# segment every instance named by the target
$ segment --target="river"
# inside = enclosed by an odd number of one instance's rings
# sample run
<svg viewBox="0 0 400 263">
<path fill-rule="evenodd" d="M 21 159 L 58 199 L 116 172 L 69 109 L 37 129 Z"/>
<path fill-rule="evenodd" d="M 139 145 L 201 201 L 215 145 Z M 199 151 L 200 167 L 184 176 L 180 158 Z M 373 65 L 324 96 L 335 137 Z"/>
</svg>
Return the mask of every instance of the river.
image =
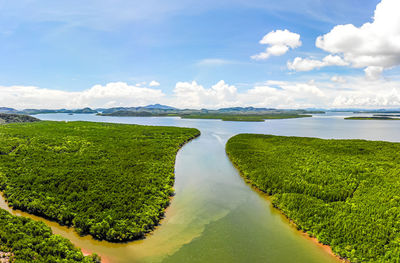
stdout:
<svg viewBox="0 0 400 263">
<path fill-rule="evenodd" d="M 201 136 L 187 144 L 178 152 L 175 169 L 176 179 L 174 187 L 176 193 L 160 226 L 143 240 L 120 244 L 93 240 L 90 236 L 80 237 L 73 230 L 20 211 L 11 211 L 2 199 L 0 206 L 17 215 L 21 215 L 43 221 L 51 227 L 54 233 L 59 234 L 69 239 L 84 251 L 101 255 L 105 262 L 279 262 L 339 262 L 337 258 L 327 252 L 327 248 L 323 247 L 296 230 L 280 212 L 273 208 L 269 200 L 247 185 L 230 162 L 225 153 L 225 144 L 230 137 L 239 133 L 255 133 L 326 138 L 353 138 L 375 140 L 400 141 L 400 121 L 369 121 L 343 120 L 347 113 L 331 113 L 324 115 L 316 115 L 312 118 L 277 120 L 268 120 L 264 122 L 225 122 L 218 120 L 204 120 L 182 119 L 175 117 L 105 117 L 88 114 L 69 115 L 65 114 L 45 114 L 35 116 L 44 120 L 60 120 L 71 121 L 78 120 L 166 126 L 195 127 L 201 131 Z"/>
</svg>

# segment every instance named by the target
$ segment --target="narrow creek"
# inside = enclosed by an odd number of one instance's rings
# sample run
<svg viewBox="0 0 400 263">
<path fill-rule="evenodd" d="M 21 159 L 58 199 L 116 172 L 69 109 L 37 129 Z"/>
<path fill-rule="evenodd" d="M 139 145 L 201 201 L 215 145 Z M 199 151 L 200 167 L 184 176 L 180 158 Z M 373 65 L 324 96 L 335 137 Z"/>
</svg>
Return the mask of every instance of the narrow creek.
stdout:
<svg viewBox="0 0 400 263">
<path fill-rule="evenodd" d="M 359 138 L 394 141 L 400 141 L 399 127 L 400 122 L 365 121 L 361 123 L 353 121 L 345 121 L 339 116 L 324 116 L 304 119 L 267 121 L 262 123 L 223 122 L 216 120 L 182 120 L 178 118 L 166 118 L 102 117 L 85 114 L 80 115 L 51 114 L 37 116 L 42 119 L 55 120 L 79 120 L 113 122 L 149 125 L 177 126 L 198 128 L 202 133 L 200 137 L 187 144 L 178 152 L 176 163 L 175 195 L 160 226 L 143 240 L 121 244 L 93 240 L 90 236 L 80 237 L 70 228 L 60 226 L 56 223 L 18 211 L 11 210 L 1 198 L 0 207 L 6 209 L 16 215 L 20 215 L 43 221 L 51 227 L 55 233 L 70 239 L 73 243 L 87 253 L 96 253 L 102 256 L 104 262 L 317 262 L 338 262 L 339 260 L 328 252 L 326 248 L 319 245 L 295 229 L 281 213 L 272 207 L 270 201 L 264 195 L 260 194 L 244 182 L 225 154 L 225 143 L 233 135 L 245 132 L 319 137 L 324 138 Z"/>
</svg>

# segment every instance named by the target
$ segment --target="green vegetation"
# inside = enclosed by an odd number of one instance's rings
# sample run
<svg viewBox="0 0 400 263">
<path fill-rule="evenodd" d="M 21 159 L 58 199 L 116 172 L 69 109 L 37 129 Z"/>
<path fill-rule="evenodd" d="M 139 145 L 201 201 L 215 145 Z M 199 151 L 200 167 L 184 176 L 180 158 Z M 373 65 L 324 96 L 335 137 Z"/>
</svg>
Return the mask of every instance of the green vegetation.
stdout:
<svg viewBox="0 0 400 263">
<path fill-rule="evenodd" d="M 291 114 L 190 114 L 188 115 L 181 115 L 182 118 L 193 119 L 220 119 L 224 121 L 239 121 L 258 122 L 262 122 L 266 119 L 284 119 L 295 118 L 312 117 L 311 115 Z"/>
<path fill-rule="evenodd" d="M 60 113 L 79 114 L 90 114 L 97 113 L 97 111 L 90 108 L 84 108 L 82 109 L 71 110 L 63 109 L 54 110 L 46 109 L 25 109 L 21 111 L 19 111 L 19 113 L 26 114 L 34 115 L 39 114 L 47 114 Z"/>
<path fill-rule="evenodd" d="M 381 117 L 400 117 L 400 115 L 398 114 L 375 114 L 372 116 Z"/>
<path fill-rule="evenodd" d="M 83 122 L 39 122 L 35 123 L 0 125 L 0 188 L 11 206 L 28 212 L 54 220 L 62 224 L 75 227 L 80 234 L 92 234 L 95 238 L 117 242 L 141 238 L 158 224 L 173 192 L 175 156 L 179 148 L 187 141 L 199 135 L 199 131 L 195 129 L 171 127 L 161 127 Z"/>
<path fill-rule="evenodd" d="M 272 196 L 273 205 L 295 222 L 298 228 L 315 237 L 324 244 L 330 245 L 335 253 L 354 262 L 398 262 L 400 258 L 400 143 L 357 140 L 325 140 L 321 139 L 262 135 L 240 134 L 228 140 L 226 151 L 232 161 L 241 172 L 242 176 L 251 182 L 254 186 Z"/>
<path fill-rule="evenodd" d="M 347 117 L 344 119 L 349 120 L 400 120 L 400 118 L 396 118 L 385 116 L 374 116 L 370 117 Z"/>
<path fill-rule="evenodd" d="M 0 209 L 0 255 L 6 257 L 11 262 L 66 262 L 100 262 L 100 258 L 96 254 L 85 257 L 80 250 L 74 247 L 70 241 L 60 236 L 52 234 L 51 229 L 43 223 L 32 220 L 27 218 L 14 216 L 2 209 Z"/>
<path fill-rule="evenodd" d="M 310 115 L 301 114 L 293 113 L 281 113 L 259 114 L 255 113 L 249 114 L 234 113 L 236 114 L 228 113 L 207 113 L 209 112 L 201 113 L 176 113 L 160 112 L 138 111 L 115 111 L 117 112 L 99 114 L 97 115 L 106 116 L 133 117 L 165 117 L 178 116 L 185 119 L 219 119 L 225 121 L 239 121 L 258 122 L 262 122 L 266 119 L 285 119 L 294 118 L 313 117 Z"/>
<path fill-rule="evenodd" d="M 30 122 L 34 122 L 39 121 L 39 119 L 26 115 L 14 114 L 10 114 L 0 113 L 0 124 L 17 123 Z"/>
<path fill-rule="evenodd" d="M 156 113 L 148 111 L 128 111 L 124 110 L 122 111 L 118 111 L 110 113 L 99 113 L 96 115 L 103 116 L 111 116 L 130 117 L 157 117 L 174 116 L 178 116 L 178 115 L 174 113 L 162 112 L 158 112 Z"/>
</svg>

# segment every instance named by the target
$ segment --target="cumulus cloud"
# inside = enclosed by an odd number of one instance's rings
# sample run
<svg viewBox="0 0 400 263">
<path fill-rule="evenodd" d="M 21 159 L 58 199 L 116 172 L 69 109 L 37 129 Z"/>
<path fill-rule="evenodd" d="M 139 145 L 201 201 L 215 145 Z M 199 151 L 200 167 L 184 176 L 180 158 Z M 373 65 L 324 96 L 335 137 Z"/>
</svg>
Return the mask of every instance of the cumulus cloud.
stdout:
<svg viewBox="0 0 400 263">
<path fill-rule="evenodd" d="M 365 72 L 368 79 L 376 79 L 381 72 L 385 69 L 400 65 L 400 16 L 397 14 L 400 9 L 400 1 L 396 0 L 383 0 L 377 5 L 372 22 L 368 22 L 359 27 L 349 24 L 336 26 L 328 33 L 316 39 L 316 46 L 325 51 L 339 57 L 348 64 L 339 64 L 341 66 L 350 66 L 356 68 L 366 68 Z M 324 66 L 337 65 L 337 64 L 319 64 L 315 61 L 312 63 L 317 66 L 300 67 L 292 67 L 291 69 L 297 70 L 305 69 L 310 70 Z M 311 64 L 305 59 L 296 59 L 287 66 L 295 64 L 296 60 L 298 64 L 302 61 L 306 60 L 307 64 Z"/>
<path fill-rule="evenodd" d="M 279 56 L 283 55 L 288 52 L 289 48 L 293 49 L 299 47 L 302 43 L 300 40 L 300 35 L 295 33 L 290 32 L 290 31 L 286 29 L 284 30 L 280 30 L 272 31 L 264 36 L 259 43 L 265 45 L 270 45 L 266 49 L 266 51 L 255 55 L 251 56 L 252 59 L 257 60 L 265 60 L 272 56 Z"/>
<path fill-rule="evenodd" d="M 31 108 L 49 108 L 53 109 L 58 108 L 105 107 L 127 106 L 136 105 L 144 105 L 158 102 L 163 99 L 165 95 L 161 90 L 150 88 L 133 86 L 123 82 L 114 82 L 103 85 L 96 85 L 86 90 L 78 92 L 71 92 L 67 91 L 46 89 L 32 86 L 0 86 L 0 105 L 12 107 L 20 109 Z"/>
<path fill-rule="evenodd" d="M 104 85 L 96 85 L 86 90 L 74 92 L 46 89 L 30 86 L 0 86 L 0 106 L 6 106 L 19 109 L 30 108 L 76 108 L 89 107 L 93 108 L 104 107 L 137 106 L 160 103 L 182 108 L 208 108 L 212 109 L 225 107 L 242 106 L 269 107 L 282 108 L 333 107 L 337 108 L 358 107 L 368 108 L 387 107 L 400 107 L 400 81 L 381 79 L 372 81 L 359 77 L 345 77 L 334 76 L 324 80 L 304 82 L 300 81 L 267 81 L 263 83 L 257 84 L 250 88 L 238 88 L 234 85 L 229 84 L 222 80 L 208 88 L 201 85 L 196 82 L 177 82 L 172 94 L 168 95 L 159 89 L 144 87 L 138 87 L 122 82 L 115 82 Z"/>
<path fill-rule="evenodd" d="M 160 86 L 160 83 L 154 80 L 150 82 L 149 85 L 151 87 L 156 87 Z"/>
<path fill-rule="evenodd" d="M 298 81 L 267 81 L 263 83 L 255 85 L 251 88 L 243 90 L 221 81 L 210 88 L 206 88 L 196 82 L 178 82 L 174 91 L 174 98 L 170 100 L 173 105 L 177 107 L 198 108 L 215 108 L 239 106 L 271 107 L 280 108 L 306 108 L 310 107 L 337 108 L 350 108 L 354 107 L 369 108 L 387 108 L 400 106 L 400 94 L 399 90 L 400 82 L 381 79 L 372 82 L 362 77 L 348 77 L 345 79 L 339 76 L 334 76 L 325 80 L 304 82 Z"/>
<path fill-rule="evenodd" d="M 362 78 L 355 78 L 340 86 L 345 90 L 332 96 L 332 103 L 328 106 L 338 108 L 386 108 L 398 108 L 400 105 L 400 93 L 398 89 L 400 82 L 394 81 L 377 80 L 372 82 Z M 375 92 L 379 89 L 379 93 Z"/>
<path fill-rule="evenodd" d="M 302 83 L 296 83 L 281 81 L 269 81 L 259 85 L 255 85 L 254 87 L 240 92 L 235 86 L 227 84 L 222 80 L 210 88 L 205 88 L 196 82 L 178 82 L 174 90 L 174 98 L 172 102 L 173 106 L 187 108 L 217 108 L 239 106 L 272 107 L 293 107 L 295 108 L 312 106 L 313 100 L 320 102 L 324 95 L 322 91 L 316 86 L 314 82 Z"/>
<path fill-rule="evenodd" d="M 235 105 L 237 104 L 237 90 L 235 86 L 229 85 L 227 84 L 222 80 L 215 84 L 211 88 L 207 89 L 200 85 L 195 81 L 191 82 L 178 82 L 174 90 L 174 96 L 175 96 L 173 104 L 180 107 L 187 108 L 191 108 L 195 107 L 199 108 L 206 107 L 225 107 Z"/>
<path fill-rule="evenodd" d="M 328 55 L 321 60 L 309 59 L 305 59 L 300 57 L 296 57 L 293 62 L 288 61 L 287 65 L 289 69 L 299 71 L 309 71 L 318 68 L 329 66 L 344 66 L 349 65 L 349 63 L 343 60 L 340 56 L 334 55 Z"/>
<path fill-rule="evenodd" d="M 241 99 L 247 104 L 249 104 L 253 101 L 254 105 L 260 107 L 294 108 L 300 108 L 313 107 L 321 104 L 325 99 L 325 94 L 317 86 L 313 81 L 302 83 L 279 81 L 281 82 L 271 81 L 267 81 L 261 85 L 257 85 L 253 88 L 240 95 Z"/>
</svg>

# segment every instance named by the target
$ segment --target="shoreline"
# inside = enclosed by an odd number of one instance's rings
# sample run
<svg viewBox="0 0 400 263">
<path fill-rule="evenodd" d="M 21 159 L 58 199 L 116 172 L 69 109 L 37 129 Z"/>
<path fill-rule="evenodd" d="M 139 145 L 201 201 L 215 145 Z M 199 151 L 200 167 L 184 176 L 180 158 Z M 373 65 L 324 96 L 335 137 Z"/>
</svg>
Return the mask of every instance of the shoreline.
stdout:
<svg viewBox="0 0 400 263">
<path fill-rule="evenodd" d="M 252 181 L 244 177 L 241 171 L 237 166 L 235 163 L 233 163 L 228 153 L 225 151 L 227 156 L 234 168 L 238 171 L 240 178 L 256 192 L 262 197 L 268 201 L 273 209 L 279 213 L 285 221 L 287 221 L 288 225 L 306 239 L 307 239 L 319 247 L 327 253 L 332 256 L 339 260 L 339 262 L 351 263 L 348 259 L 344 258 L 341 257 L 341 256 L 334 253 L 331 246 L 323 244 L 314 236 L 311 236 L 305 232 L 297 228 L 297 224 L 290 218 L 278 207 L 273 206 L 271 198 L 274 195 L 270 195 L 266 193 L 260 189 L 255 186 Z"/>
</svg>

